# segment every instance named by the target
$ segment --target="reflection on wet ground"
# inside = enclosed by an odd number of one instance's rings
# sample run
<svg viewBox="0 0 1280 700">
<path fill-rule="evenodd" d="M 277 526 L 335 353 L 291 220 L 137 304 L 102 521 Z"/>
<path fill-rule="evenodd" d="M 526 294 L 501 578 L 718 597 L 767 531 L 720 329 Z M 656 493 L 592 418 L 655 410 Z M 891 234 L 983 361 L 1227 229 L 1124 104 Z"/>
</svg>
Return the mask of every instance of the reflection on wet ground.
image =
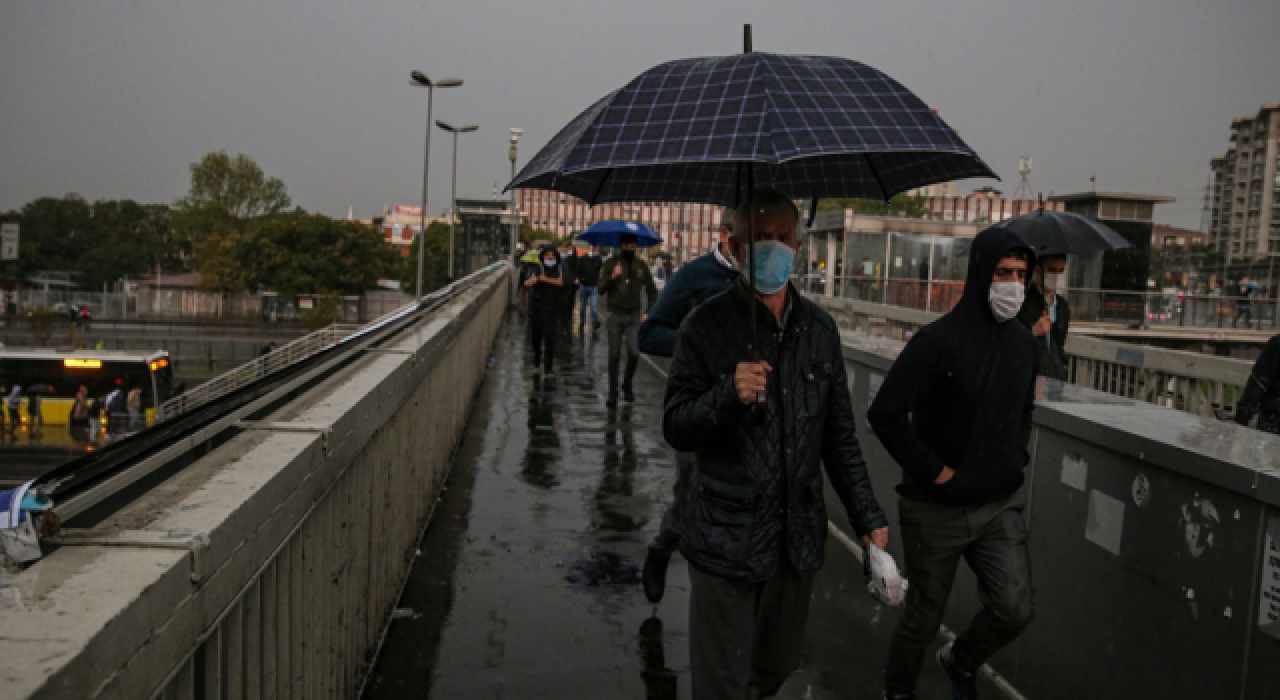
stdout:
<svg viewBox="0 0 1280 700">
<path fill-rule="evenodd" d="M 413 610 L 393 622 L 365 698 L 690 698 L 687 628 L 689 582 L 682 557 L 672 558 L 665 601 L 659 606 L 648 605 L 640 589 L 640 572 L 648 541 L 655 533 L 674 480 L 674 455 L 661 437 L 661 407 L 664 379 L 644 362 L 635 380 L 636 402 L 610 405 L 605 400 L 606 337 L 562 332 L 555 377 L 535 376 L 521 318 L 510 316 L 495 346 L 496 361 L 476 402 L 445 493 L 426 534 L 400 606 Z M 816 582 L 804 665 L 779 695 L 788 698 L 880 698 L 880 670 L 896 615 L 870 603 L 857 562 L 831 541 L 825 569 Z M 923 697 L 945 697 L 940 672 L 930 666 L 922 685 Z"/>
</svg>

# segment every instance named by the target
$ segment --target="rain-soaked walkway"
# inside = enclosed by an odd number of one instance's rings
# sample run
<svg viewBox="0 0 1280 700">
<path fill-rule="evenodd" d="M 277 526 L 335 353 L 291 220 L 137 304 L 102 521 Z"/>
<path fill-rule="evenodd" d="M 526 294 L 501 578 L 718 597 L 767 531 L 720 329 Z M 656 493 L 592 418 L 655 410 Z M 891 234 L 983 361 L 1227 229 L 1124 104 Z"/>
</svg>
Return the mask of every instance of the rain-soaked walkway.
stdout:
<svg viewBox="0 0 1280 700">
<path fill-rule="evenodd" d="M 665 600 L 657 607 L 645 601 L 639 579 L 647 542 L 655 532 L 674 477 L 673 453 L 661 438 L 662 376 L 644 361 L 636 378 L 636 402 L 607 406 L 604 374 L 608 351 L 604 336 L 562 333 L 556 378 L 542 381 L 533 375 L 522 320 L 513 314 L 502 330 L 495 346 L 495 362 L 477 400 L 444 495 L 426 535 L 365 696 L 370 699 L 625 698 L 690 698 L 687 638 L 688 573 L 684 559 L 673 556 Z M 825 568 L 816 580 L 803 668 L 790 679 L 780 698 L 880 698 L 880 668 L 896 614 L 873 603 L 863 587 L 860 565 L 831 539 Z M 929 663 L 920 687 L 922 698 L 947 698 L 942 672 Z"/>
</svg>

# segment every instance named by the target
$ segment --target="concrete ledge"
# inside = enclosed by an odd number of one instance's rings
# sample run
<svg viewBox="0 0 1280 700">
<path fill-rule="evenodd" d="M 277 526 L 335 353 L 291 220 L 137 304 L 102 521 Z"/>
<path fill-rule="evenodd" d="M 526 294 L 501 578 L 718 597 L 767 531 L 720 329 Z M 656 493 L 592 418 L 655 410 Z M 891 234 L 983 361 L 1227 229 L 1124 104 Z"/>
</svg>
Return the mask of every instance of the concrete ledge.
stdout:
<svg viewBox="0 0 1280 700">
<path fill-rule="evenodd" d="M 506 305 L 507 271 L 502 267 L 384 347 L 394 351 L 369 353 L 92 529 L 65 533 L 59 550 L 16 578 L 12 589 L 31 592 L 0 609 L 0 676 L 6 683 L 5 697 L 147 697 L 166 689 L 177 697 L 189 697 L 198 675 L 210 694 L 229 686 L 274 688 L 297 697 L 353 694 L 363 678 L 417 538 L 430 513 Z"/>
</svg>

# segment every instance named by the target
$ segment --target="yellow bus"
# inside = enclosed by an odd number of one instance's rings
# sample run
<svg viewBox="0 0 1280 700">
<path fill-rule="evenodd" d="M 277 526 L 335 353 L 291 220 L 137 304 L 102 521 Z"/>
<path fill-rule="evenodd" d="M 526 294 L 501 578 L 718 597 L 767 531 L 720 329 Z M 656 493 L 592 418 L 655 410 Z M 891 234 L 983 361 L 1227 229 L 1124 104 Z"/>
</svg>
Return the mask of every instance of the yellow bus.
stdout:
<svg viewBox="0 0 1280 700">
<path fill-rule="evenodd" d="M 68 423 L 75 396 L 81 386 L 87 387 L 89 397 L 102 401 L 111 392 L 118 389 L 126 394 L 135 387 L 141 388 L 141 407 L 147 417 L 148 426 L 154 422 L 157 407 L 170 397 L 173 390 L 173 374 L 169 354 L 165 351 L 142 353 L 124 351 L 25 349 L 0 348 L 0 385 L 3 389 L 3 400 L 6 404 L 14 384 L 21 388 L 21 418 L 26 423 L 28 389 L 37 386 L 45 425 Z"/>
</svg>

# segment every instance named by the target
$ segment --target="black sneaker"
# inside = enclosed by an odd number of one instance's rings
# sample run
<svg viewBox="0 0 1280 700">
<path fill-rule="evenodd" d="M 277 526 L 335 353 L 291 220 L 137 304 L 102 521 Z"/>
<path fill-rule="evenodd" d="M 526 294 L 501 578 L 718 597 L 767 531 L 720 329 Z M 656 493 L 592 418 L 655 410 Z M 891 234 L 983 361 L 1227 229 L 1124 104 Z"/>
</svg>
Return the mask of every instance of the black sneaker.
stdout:
<svg viewBox="0 0 1280 700">
<path fill-rule="evenodd" d="M 653 604 L 659 603 L 663 597 L 665 589 L 665 579 L 670 557 L 670 552 L 656 547 L 650 546 L 644 563 L 642 575 L 642 582 L 645 595 L 648 601 Z"/>
<path fill-rule="evenodd" d="M 954 664 L 952 657 L 952 651 L 953 645 L 949 644 L 937 651 L 937 660 L 951 681 L 952 687 L 951 694 L 952 700 L 977 700 L 976 673 L 963 671 Z"/>
</svg>

